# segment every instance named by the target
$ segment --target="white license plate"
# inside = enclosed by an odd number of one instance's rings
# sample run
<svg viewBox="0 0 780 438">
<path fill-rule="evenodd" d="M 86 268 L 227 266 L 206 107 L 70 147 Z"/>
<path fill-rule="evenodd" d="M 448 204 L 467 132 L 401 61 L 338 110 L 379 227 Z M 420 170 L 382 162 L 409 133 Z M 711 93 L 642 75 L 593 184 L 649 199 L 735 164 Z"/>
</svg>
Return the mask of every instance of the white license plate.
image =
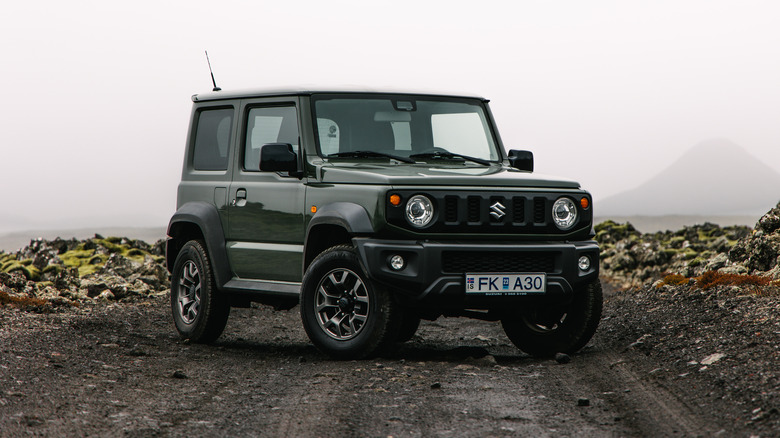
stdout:
<svg viewBox="0 0 780 438">
<path fill-rule="evenodd" d="M 538 294 L 546 292 L 546 274 L 542 273 L 538 274 L 534 273 L 520 274 L 486 273 L 466 273 L 466 293 L 489 295 L 511 296 L 516 295 Z"/>
</svg>

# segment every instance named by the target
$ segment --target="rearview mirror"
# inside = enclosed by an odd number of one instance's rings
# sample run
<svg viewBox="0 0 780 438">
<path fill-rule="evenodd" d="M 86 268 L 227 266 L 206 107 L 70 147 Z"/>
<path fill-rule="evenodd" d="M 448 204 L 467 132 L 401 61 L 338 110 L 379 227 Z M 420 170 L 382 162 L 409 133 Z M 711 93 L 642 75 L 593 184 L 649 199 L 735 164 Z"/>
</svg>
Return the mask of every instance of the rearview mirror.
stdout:
<svg viewBox="0 0 780 438">
<path fill-rule="evenodd" d="M 529 151 L 521 150 L 510 150 L 508 156 L 509 161 L 511 167 L 521 170 L 533 172 L 534 164 L 533 153 Z"/>
<path fill-rule="evenodd" d="M 293 150 L 292 145 L 288 143 L 269 143 L 261 146 L 260 155 L 260 171 L 267 171 L 296 172 L 298 168 L 297 156 Z"/>
<path fill-rule="evenodd" d="M 391 111 L 377 111 L 374 115 L 374 122 L 411 122 L 411 114 L 407 112 Z"/>
</svg>

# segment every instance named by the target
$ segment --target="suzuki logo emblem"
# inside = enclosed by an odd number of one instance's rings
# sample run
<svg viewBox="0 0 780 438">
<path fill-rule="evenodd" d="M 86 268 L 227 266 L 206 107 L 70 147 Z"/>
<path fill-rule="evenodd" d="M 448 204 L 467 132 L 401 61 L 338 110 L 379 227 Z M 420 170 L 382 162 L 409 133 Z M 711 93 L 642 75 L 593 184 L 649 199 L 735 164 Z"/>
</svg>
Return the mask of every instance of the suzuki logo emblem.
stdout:
<svg viewBox="0 0 780 438">
<path fill-rule="evenodd" d="M 506 208 L 503 204 L 497 201 L 492 205 L 490 207 L 490 215 L 494 217 L 496 220 L 500 220 L 504 215 L 505 217 L 506 211 L 505 213 Z"/>
</svg>

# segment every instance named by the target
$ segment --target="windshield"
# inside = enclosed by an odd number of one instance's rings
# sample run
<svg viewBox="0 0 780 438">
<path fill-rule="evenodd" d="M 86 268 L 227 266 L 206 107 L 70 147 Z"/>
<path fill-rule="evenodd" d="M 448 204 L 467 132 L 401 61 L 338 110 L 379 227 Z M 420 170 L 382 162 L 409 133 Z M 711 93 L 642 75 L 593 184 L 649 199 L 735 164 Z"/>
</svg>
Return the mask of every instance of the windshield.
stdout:
<svg viewBox="0 0 780 438">
<path fill-rule="evenodd" d="M 478 100 L 438 98 L 424 96 L 358 96 L 354 95 L 332 96 L 315 96 L 313 108 L 316 122 L 318 146 L 321 156 L 364 157 L 393 156 L 407 158 L 411 156 L 416 161 L 439 160 L 443 159 L 470 162 L 469 157 L 479 160 L 498 161 L 499 157 L 482 103 Z"/>
</svg>

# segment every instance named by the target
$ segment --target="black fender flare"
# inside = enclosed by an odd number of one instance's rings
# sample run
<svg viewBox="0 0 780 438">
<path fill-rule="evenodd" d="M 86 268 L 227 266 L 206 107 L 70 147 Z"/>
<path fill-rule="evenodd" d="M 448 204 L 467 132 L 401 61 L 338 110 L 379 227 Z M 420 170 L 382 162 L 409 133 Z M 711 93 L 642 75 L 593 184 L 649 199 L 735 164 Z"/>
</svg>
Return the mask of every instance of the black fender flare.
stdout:
<svg viewBox="0 0 780 438">
<path fill-rule="evenodd" d="M 317 225 L 323 224 L 338 225 L 346 229 L 348 233 L 352 235 L 363 234 L 370 234 L 374 232 L 373 225 L 365 208 L 360 205 L 349 202 L 336 202 L 320 207 L 308 225 L 306 233 L 307 239 L 311 229 Z"/>
<path fill-rule="evenodd" d="M 231 278 L 226 246 L 226 241 L 219 213 L 214 205 L 206 202 L 191 202 L 183 205 L 174 213 L 168 225 L 167 234 L 169 238 L 166 248 L 166 259 L 170 270 L 172 270 L 176 255 L 170 250 L 172 246 L 171 240 L 176 240 L 176 252 L 188 239 L 180 239 L 177 235 L 187 226 L 191 224 L 199 228 L 205 242 L 208 255 L 211 261 L 217 287 L 221 289 Z"/>
<path fill-rule="evenodd" d="M 305 235 L 304 248 L 304 259 L 309 252 L 311 239 L 310 236 L 312 230 L 322 225 L 326 225 L 337 226 L 344 229 L 349 236 L 353 237 L 357 235 L 369 235 L 374 233 L 374 228 L 368 213 L 363 206 L 349 202 L 334 202 L 336 203 L 327 204 L 319 208 L 308 224 Z"/>
</svg>

